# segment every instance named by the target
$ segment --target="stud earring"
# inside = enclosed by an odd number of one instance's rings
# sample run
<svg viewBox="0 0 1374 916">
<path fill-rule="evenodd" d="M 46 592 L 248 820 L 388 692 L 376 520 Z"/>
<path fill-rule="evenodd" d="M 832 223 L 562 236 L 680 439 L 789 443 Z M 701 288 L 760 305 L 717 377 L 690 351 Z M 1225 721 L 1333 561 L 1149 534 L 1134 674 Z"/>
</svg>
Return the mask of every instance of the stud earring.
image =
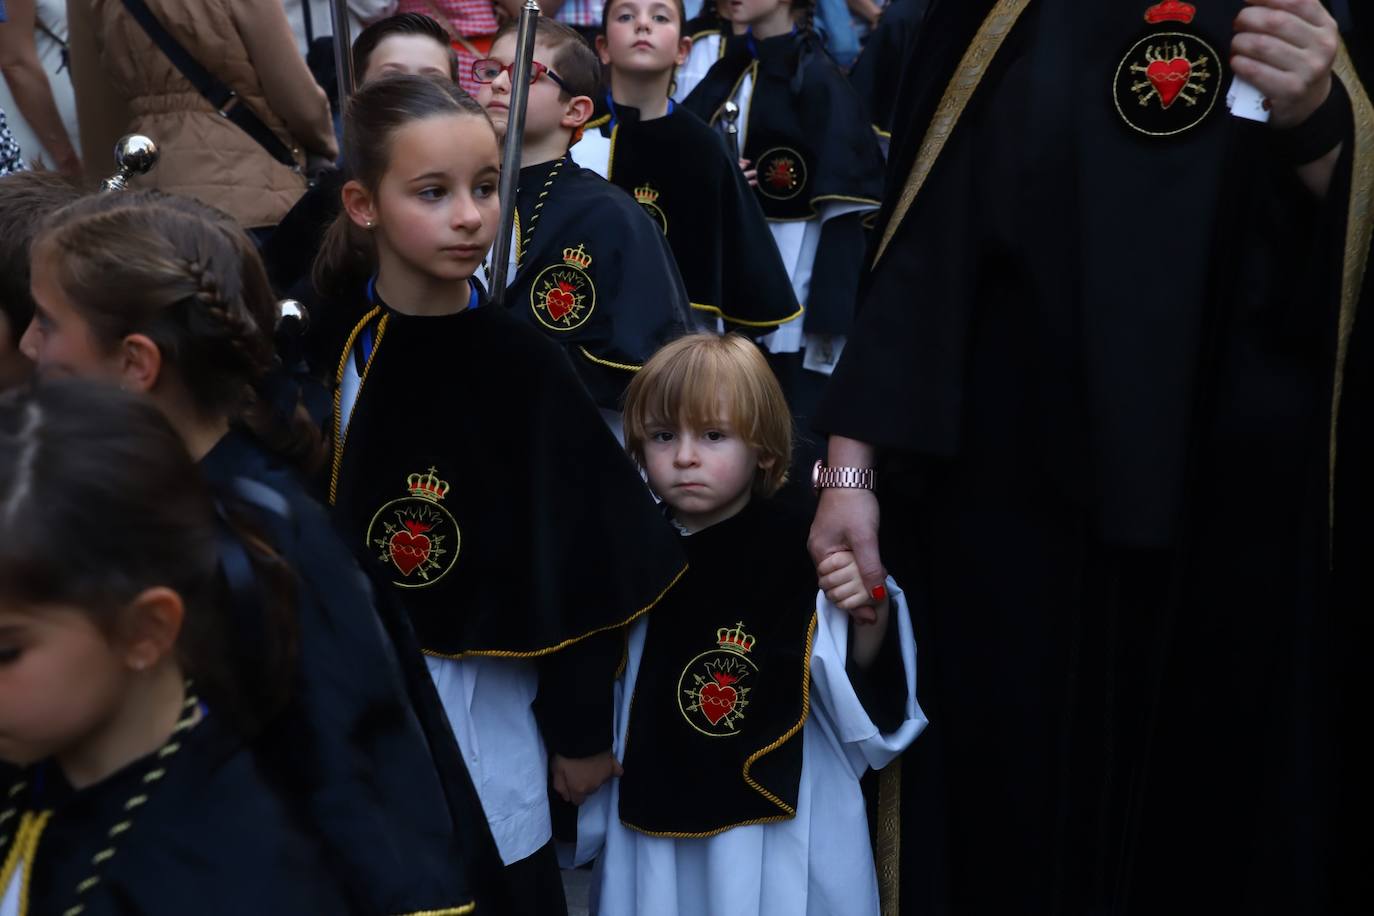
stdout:
<svg viewBox="0 0 1374 916">
<path fill-rule="evenodd" d="M 365 228 L 369 230 L 373 229 L 375 224 L 373 220 L 367 220 L 365 224 Z"/>
</svg>

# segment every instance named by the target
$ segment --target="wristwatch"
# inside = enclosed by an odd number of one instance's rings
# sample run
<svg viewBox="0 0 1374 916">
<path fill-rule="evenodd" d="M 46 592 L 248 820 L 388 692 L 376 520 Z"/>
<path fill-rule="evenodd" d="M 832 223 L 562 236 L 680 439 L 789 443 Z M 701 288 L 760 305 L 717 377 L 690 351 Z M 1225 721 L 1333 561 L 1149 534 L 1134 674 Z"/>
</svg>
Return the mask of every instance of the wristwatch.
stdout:
<svg viewBox="0 0 1374 916">
<path fill-rule="evenodd" d="M 812 468 L 812 483 L 814 491 L 830 488 L 843 488 L 873 490 L 875 483 L 875 471 L 871 468 L 841 467 L 827 467 L 823 460 L 818 460 Z"/>
</svg>

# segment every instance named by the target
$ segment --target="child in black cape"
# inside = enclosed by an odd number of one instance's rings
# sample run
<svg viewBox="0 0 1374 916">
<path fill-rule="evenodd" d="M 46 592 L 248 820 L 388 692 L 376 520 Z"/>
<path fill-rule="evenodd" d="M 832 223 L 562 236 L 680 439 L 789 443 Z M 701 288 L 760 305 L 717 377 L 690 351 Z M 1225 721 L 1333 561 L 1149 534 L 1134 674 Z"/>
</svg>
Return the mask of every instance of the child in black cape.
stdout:
<svg viewBox="0 0 1374 916">
<path fill-rule="evenodd" d="M 34 243 L 32 265 L 35 317 L 21 343 L 43 379 L 70 375 L 93 378 L 147 394 L 175 426 L 209 482 L 243 495 L 269 542 L 300 576 L 296 599 L 302 634 L 291 702 L 253 744 L 267 770 L 298 808 L 298 816 L 326 837 L 343 883 L 367 911 L 386 912 L 453 909 L 472 902 L 464 863 L 476 874 L 485 833 L 472 830 L 476 801 L 461 766 L 448 767 L 442 782 L 402 679 L 402 670 L 423 669 L 420 657 L 395 619 L 387 621 L 399 644 L 394 648 L 379 621 L 369 585 L 320 506 L 307 495 L 298 475 L 320 455 L 319 430 L 297 413 L 273 357 L 271 333 L 277 306 L 251 241 L 228 217 L 193 200 L 149 191 L 91 196 L 54 213 Z M 246 639 L 254 640 L 252 619 L 246 619 Z"/>
<path fill-rule="evenodd" d="M 688 297 L 663 233 L 631 198 L 573 160 L 568 151 L 589 120 L 601 86 L 600 65 L 592 49 L 572 28 L 542 16 L 538 21 L 533 68 L 526 115 L 516 207 L 517 215 L 504 303 L 507 309 L 563 346 L 593 397 L 614 427 L 624 389 L 636 369 L 663 343 L 685 331 L 691 321 Z M 506 126 L 515 36 L 512 23 L 496 36 L 490 58 L 474 63 L 474 77 L 483 85 L 477 96 L 502 137 Z"/>
<path fill-rule="evenodd" d="M 877 209 L 882 192 L 883 160 L 859 98 L 808 25 L 813 0 L 740 0 L 732 5 L 735 23 L 748 26 L 748 32 L 730 37 L 724 54 L 684 103 L 684 107 L 719 127 L 723 105 L 732 99 L 740 108 L 738 126 L 743 158 L 758 172 L 756 191 L 805 314 L 765 337 L 771 364 L 781 380 L 800 429 L 806 430 L 827 378 L 839 356 L 852 323 L 854 303 L 866 253 L 865 218 Z M 819 443 L 811 440 L 796 450 L 792 475 L 799 481 L 820 453 Z"/>
<path fill-rule="evenodd" d="M 296 642 L 290 571 L 260 540 L 237 529 L 226 500 L 217 507 L 175 430 L 142 398 L 103 384 L 64 381 L 0 399 L 0 759 L 0 835 L 0 910 L 7 914 L 144 914 L 154 916 L 376 912 L 356 905 L 325 861 L 318 838 L 300 824 L 288 800 L 265 777 L 247 743 L 279 710 L 291 683 L 290 659 Z M 256 625 L 251 645 L 241 616 L 251 615 Z"/>
<path fill-rule="evenodd" d="M 689 44 L 682 36 L 682 0 L 610 0 L 603 9 L 603 34 L 597 38 L 597 48 L 609 85 L 598 101 L 598 113 L 571 152 L 577 162 L 632 194 L 668 239 L 693 308 L 723 322 L 726 327 L 761 333 L 799 315 L 801 310 L 757 199 L 737 164 L 738 154 L 728 151 L 720 136 L 697 117 L 679 107 L 668 97 L 675 66 L 683 61 Z"/>
<path fill-rule="evenodd" d="M 692 43 L 686 58 L 678 68 L 674 80 L 671 95 L 676 102 L 682 102 L 720 58 L 724 51 L 726 37 L 733 33 L 734 28 L 730 18 L 730 0 L 705 0 L 696 15 L 687 21 L 682 29 L 684 36 L 690 39 Z"/>
<path fill-rule="evenodd" d="M 497 231 L 499 152 L 494 129 L 482 109 L 457 87 L 418 77 L 393 77 L 370 84 L 355 94 L 346 117 L 345 138 L 356 178 L 344 186 L 345 215 L 333 228 L 320 265 L 327 270 L 361 252 L 377 273 L 344 304 L 359 315 L 339 358 L 330 496 L 337 522 L 364 558 L 378 590 L 411 619 L 501 854 L 515 912 L 557 913 L 565 906 L 552 843 L 547 781 L 551 769 L 554 792 L 575 804 L 616 771 L 610 735 L 612 684 L 623 651 L 622 628 L 651 608 L 679 577 L 684 565 L 675 540 L 559 348 L 509 312 L 488 306 L 474 277 Z"/>
<path fill-rule="evenodd" d="M 914 740 L 926 723 L 915 697 L 915 648 L 904 596 L 891 579 L 877 599 L 866 594 L 852 555 L 844 550 L 824 559 L 818 595 L 817 572 L 806 549 L 808 522 L 769 499 L 785 479 L 791 438 L 789 412 L 777 382 L 756 346 L 742 337 L 700 334 L 675 340 L 652 358 L 628 391 L 625 416 L 628 445 L 681 533 L 691 567 L 679 586 L 651 616 L 632 628 L 616 714 L 616 748 L 625 772 L 582 808 L 577 860 L 601 852 L 594 878 L 594 910 L 604 916 L 745 914 L 835 914 L 878 916 L 878 890 L 859 780 L 868 767 L 882 768 Z"/>
</svg>

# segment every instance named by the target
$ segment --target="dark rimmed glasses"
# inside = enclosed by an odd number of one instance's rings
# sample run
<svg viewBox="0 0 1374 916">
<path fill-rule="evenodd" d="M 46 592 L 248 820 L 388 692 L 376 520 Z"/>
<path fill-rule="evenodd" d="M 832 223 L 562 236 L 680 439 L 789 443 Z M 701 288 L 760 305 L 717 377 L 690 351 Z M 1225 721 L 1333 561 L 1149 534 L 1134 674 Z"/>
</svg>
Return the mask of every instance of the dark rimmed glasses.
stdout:
<svg viewBox="0 0 1374 916">
<path fill-rule="evenodd" d="M 509 72 L 513 78 L 514 64 L 504 64 L 493 58 L 475 60 L 472 66 L 472 76 L 478 83 L 492 83 L 502 72 Z M 537 61 L 531 61 L 530 84 L 536 83 L 542 76 L 546 75 L 565 92 L 576 95 L 571 89 L 552 69 Z"/>
</svg>

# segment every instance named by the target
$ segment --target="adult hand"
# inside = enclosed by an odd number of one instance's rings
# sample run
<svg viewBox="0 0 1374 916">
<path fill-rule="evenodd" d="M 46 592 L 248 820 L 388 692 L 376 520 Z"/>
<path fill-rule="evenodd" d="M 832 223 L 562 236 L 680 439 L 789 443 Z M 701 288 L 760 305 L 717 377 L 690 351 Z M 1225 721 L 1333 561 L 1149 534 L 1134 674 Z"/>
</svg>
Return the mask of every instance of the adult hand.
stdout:
<svg viewBox="0 0 1374 916">
<path fill-rule="evenodd" d="M 818 569 L 818 576 L 826 575 L 834 571 L 827 566 L 824 574 L 819 571 L 829 556 L 846 551 L 852 552 L 867 596 L 874 602 L 882 601 L 886 596 L 885 582 L 887 575 L 879 556 L 878 535 L 880 513 L 877 497 L 871 490 L 831 488 L 822 490 L 808 541 L 810 554 Z"/>
<path fill-rule="evenodd" d="M 870 625 L 877 622 L 879 614 L 887 603 L 886 599 L 875 602 L 865 587 L 853 553 L 846 550 L 833 553 L 821 560 L 817 566 L 820 587 L 828 599 L 838 608 L 847 612 L 857 625 Z"/>
<path fill-rule="evenodd" d="M 551 777 L 553 789 L 562 799 L 579 806 L 590 795 L 611 778 L 623 775 L 623 770 L 611 750 L 591 757 L 572 759 L 555 754 L 551 761 Z"/>
<path fill-rule="evenodd" d="M 1331 90 L 1332 70 L 1340 41 L 1338 26 L 1319 0 L 1246 0 L 1246 6 L 1234 20 L 1235 35 L 1231 47 L 1231 67 L 1236 74 L 1251 83 L 1268 99 L 1271 113 L 1270 125 L 1281 130 L 1300 126 L 1324 103 Z"/>
</svg>

